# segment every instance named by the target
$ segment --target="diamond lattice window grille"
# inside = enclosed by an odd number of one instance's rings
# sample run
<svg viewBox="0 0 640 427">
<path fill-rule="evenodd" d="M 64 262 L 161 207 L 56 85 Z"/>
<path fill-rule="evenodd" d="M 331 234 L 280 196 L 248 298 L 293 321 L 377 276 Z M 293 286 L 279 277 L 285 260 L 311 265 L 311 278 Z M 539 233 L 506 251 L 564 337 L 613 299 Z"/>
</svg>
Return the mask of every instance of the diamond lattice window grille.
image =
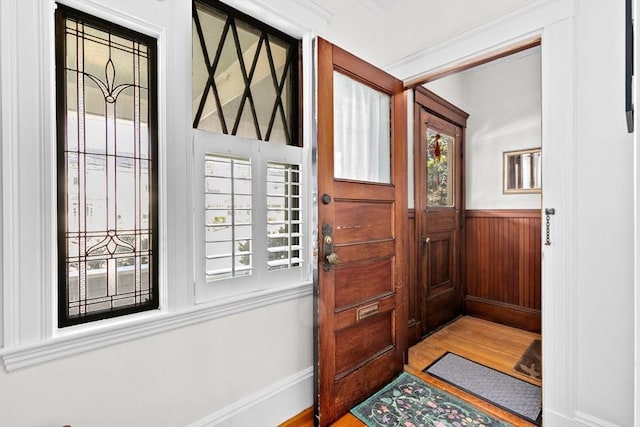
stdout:
<svg viewBox="0 0 640 427">
<path fill-rule="evenodd" d="M 193 7 L 193 128 L 289 145 L 299 145 L 298 130 L 299 126 L 298 109 L 299 41 L 246 15 L 221 3 L 210 1 L 206 2 L 196 1 Z"/>
</svg>

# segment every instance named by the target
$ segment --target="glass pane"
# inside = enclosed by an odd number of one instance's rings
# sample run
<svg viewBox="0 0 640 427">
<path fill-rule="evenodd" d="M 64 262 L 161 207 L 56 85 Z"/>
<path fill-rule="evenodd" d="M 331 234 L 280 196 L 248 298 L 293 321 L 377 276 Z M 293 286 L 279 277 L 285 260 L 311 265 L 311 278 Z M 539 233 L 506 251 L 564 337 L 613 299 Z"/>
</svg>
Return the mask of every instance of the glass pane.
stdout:
<svg viewBox="0 0 640 427">
<path fill-rule="evenodd" d="M 290 48 L 286 43 L 273 36 L 269 36 L 269 45 L 271 52 L 276 81 L 278 86 L 274 86 L 275 91 L 280 91 L 280 86 L 282 89 L 279 96 L 282 106 L 278 104 L 274 105 L 275 109 L 272 111 L 273 123 L 269 133 L 268 140 L 271 142 L 285 144 L 289 143 L 291 139 L 291 74 L 291 70 L 292 64 L 286 65 L 288 53 Z"/>
<path fill-rule="evenodd" d="M 195 118 L 201 99 L 205 93 L 205 86 L 209 75 L 203 52 L 202 47 L 197 31 L 195 21 L 193 21 L 192 28 L 192 110 L 193 118 Z"/>
<path fill-rule="evenodd" d="M 204 108 L 197 128 L 203 130 L 219 133 L 224 133 L 217 108 L 213 88 L 208 90 Z M 195 103 L 194 108 L 199 108 Z M 197 112 L 194 109 L 194 114 Z"/>
<path fill-rule="evenodd" d="M 255 139 L 259 139 L 256 132 L 256 128 L 253 115 L 251 109 L 250 101 L 247 99 L 244 104 L 243 110 L 239 124 L 235 135 L 247 138 Z"/>
<path fill-rule="evenodd" d="M 222 36 L 227 16 L 208 6 L 198 2 L 196 5 L 198 16 L 205 43 L 206 48 L 209 53 L 209 59 L 211 63 L 213 62 L 215 53 Z M 202 49 L 201 44 L 196 33 L 195 33 L 193 41 L 193 48 L 199 47 Z"/>
<path fill-rule="evenodd" d="M 244 90 L 244 84 L 239 65 L 237 52 L 233 35 L 231 31 L 229 31 L 223 45 L 221 53 L 220 61 L 214 71 L 214 83 L 217 90 L 220 101 L 225 122 L 229 133 L 230 133 L 239 110 L 241 96 Z M 218 114 L 216 105 L 216 111 L 204 111 L 203 116 L 214 114 Z"/>
<path fill-rule="evenodd" d="M 267 52 L 266 43 L 263 43 L 262 47 L 259 53 L 258 60 L 253 76 L 251 89 L 255 105 L 256 112 L 260 126 L 261 135 L 265 138 L 275 104 L 277 89 L 272 78 Z"/>
<path fill-rule="evenodd" d="M 198 35 L 198 30 L 195 19 L 193 20 L 192 31 L 192 77 L 193 113 L 194 119 L 200 105 L 200 101 L 206 94 L 206 84 L 209 77 L 209 71 L 208 66 L 211 66 L 215 57 L 215 52 L 222 38 L 222 35 L 227 17 L 217 12 L 213 9 L 200 3 L 196 3 L 196 6 L 200 28 L 204 41 L 204 46 Z M 212 128 L 216 131 L 221 128 L 217 117 L 213 117 L 218 123 L 209 123 L 207 129 Z M 215 111 L 215 103 L 212 96 L 211 102 L 207 107 L 207 111 Z M 209 54 L 209 64 L 207 64 L 204 53 L 205 49 Z"/>
<path fill-rule="evenodd" d="M 337 72 L 334 72 L 334 176 L 338 178 L 385 183 L 391 183 L 390 166 L 390 138 L 391 134 L 390 123 L 391 99 L 389 95 L 380 92 Z"/>
<path fill-rule="evenodd" d="M 426 147 L 427 157 L 427 206 L 436 207 L 449 207 L 453 206 L 453 189 L 452 185 L 453 175 L 452 163 L 454 137 L 447 135 L 427 127 Z"/>
<path fill-rule="evenodd" d="M 116 187 L 116 215 L 117 213 L 116 228 L 119 230 L 134 230 L 136 224 L 135 220 L 136 218 L 135 211 L 136 195 L 135 191 L 131 191 L 136 185 L 134 161 L 128 158 L 118 158 L 116 162 L 116 179 L 115 183 Z"/>
</svg>

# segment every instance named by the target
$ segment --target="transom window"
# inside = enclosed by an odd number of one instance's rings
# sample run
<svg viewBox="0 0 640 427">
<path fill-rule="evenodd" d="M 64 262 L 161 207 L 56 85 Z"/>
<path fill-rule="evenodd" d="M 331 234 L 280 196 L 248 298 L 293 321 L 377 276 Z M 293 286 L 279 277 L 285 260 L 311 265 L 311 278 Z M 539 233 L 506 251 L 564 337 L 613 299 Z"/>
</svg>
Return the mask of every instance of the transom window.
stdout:
<svg viewBox="0 0 640 427">
<path fill-rule="evenodd" d="M 156 57 L 156 40 L 152 38 L 58 4 L 56 12 L 57 156 L 58 166 L 58 298 L 59 326 L 66 326 L 158 307 L 157 168 Z"/>
<path fill-rule="evenodd" d="M 195 1 L 193 12 L 193 128 L 290 145 L 299 145 L 298 73 L 299 41 L 240 12 L 216 1 Z"/>
</svg>

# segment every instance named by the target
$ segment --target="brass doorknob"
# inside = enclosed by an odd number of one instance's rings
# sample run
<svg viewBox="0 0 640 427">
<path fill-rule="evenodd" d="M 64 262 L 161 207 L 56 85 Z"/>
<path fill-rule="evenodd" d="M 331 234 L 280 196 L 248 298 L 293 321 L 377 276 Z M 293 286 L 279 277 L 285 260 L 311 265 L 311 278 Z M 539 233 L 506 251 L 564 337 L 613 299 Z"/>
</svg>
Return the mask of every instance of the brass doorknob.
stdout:
<svg viewBox="0 0 640 427">
<path fill-rule="evenodd" d="M 334 252 L 333 252 L 326 256 L 326 258 L 329 263 L 330 264 L 334 265 L 338 263 L 338 255 Z"/>
</svg>

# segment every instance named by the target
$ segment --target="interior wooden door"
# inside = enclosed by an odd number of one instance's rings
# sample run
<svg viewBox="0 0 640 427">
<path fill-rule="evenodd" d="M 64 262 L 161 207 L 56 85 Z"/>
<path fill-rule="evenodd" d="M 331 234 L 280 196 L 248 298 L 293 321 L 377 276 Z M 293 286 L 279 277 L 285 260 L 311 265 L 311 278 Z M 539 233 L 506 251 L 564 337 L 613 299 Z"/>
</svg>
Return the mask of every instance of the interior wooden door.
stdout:
<svg viewBox="0 0 640 427">
<path fill-rule="evenodd" d="M 464 204 L 463 181 L 463 140 L 467 114 L 435 95 L 421 88 L 416 90 L 415 125 L 416 210 L 418 247 L 418 283 L 422 323 L 422 334 L 425 335 L 462 313 L 464 291 L 461 282 L 461 269 Z"/>
<path fill-rule="evenodd" d="M 402 82 L 326 41 L 318 39 L 318 221 L 319 225 L 318 260 L 316 350 L 316 420 L 319 425 L 328 425 L 390 380 L 403 369 L 407 324 L 404 300 L 404 288 L 407 278 L 405 265 L 406 169 L 406 102 Z"/>
</svg>

